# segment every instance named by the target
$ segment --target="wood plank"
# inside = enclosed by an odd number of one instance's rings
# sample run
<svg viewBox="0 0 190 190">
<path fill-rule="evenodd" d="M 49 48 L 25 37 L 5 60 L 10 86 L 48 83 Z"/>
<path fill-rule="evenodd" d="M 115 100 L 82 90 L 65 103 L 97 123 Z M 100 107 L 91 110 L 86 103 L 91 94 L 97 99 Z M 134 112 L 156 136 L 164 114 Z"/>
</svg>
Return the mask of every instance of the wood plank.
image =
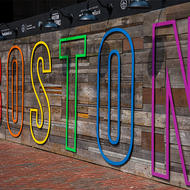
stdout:
<svg viewBox="0 0 190 190">
<path fill-rule="evenodd" d="M 188 107 L 188 104 L 186 96 L 185 89 L 178 89 L 174 88 L 173 87 L 172 92 L 174 103 L 174 105 L 177 107 Z M 165 105 L 166 103 L 166 90 L 165 88 L 161 88 L 159 89 L 155 89 L 155 104 L 158 105 Z M 143 88 L 143 104 L 152 104 L 152 89 L 148 88 Z"/>
<path fill-rule="evenodd" d="M 157 134 L 156 132 L 155 137 L 155 152 L 165 153 L 165 146 L 164 135 L 162 134 Z M 142 134 L 141 145 L 143 149 L 151 151 L 152 150 L 151 147 L 151 133 L 142 131 Z"/>
</svg>

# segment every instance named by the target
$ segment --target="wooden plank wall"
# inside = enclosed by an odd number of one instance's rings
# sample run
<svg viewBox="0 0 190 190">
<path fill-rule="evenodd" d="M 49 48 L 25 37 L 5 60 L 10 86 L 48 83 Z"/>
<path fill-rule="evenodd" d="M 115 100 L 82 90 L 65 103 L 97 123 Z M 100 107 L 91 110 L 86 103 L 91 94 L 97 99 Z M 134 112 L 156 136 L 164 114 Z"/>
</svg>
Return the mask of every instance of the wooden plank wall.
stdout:
<svg viewBox="0 0 190 190">
<path fill-rule="evenodd" d="M 98 52 L 101 41 L 106 31 L 114 27 L 119 27 L 125 29 L 130 35 L 133 41 L 135 50 L 135 95 L 134 146 L 131 158 L 129 162 L 121 167 L 115 168 L 123 171 L 160 180 L 151 176 L 151 120 L 152 116 L 151 112 L 152 74 L 152 24 L 156 22 L 176 19 L 183 56 L 185 65 L 187 65 L 188 43 L 188 17 L 190 14 L 186 7 L 190 8 L 190 3 L 180 5 L 143 14 L 136 15 L 68 29 L 63 31 L 51 32 L 39 35 L 19 39 L 0 42 L 0 55 L 2 63 L 2 82 L 0 88 L 2 95 L 2 121 L 0 129 L 0 138 L 45 150 L 84 160 L 105 166 L 113 167 L 105 162 L 100 153 L 97 144 L 96 131 L 97 72 L 98 56 Z M 129 43 L 123 35 L 118 33 L 111 36 L 105 41 L 102 52 L 102 57 L 100 73 L 100 132 L 102 146 L 105 153 L 108 157 L 115 161 L 120 160 L 127 154 L 130 142 L 130 121 L 131 115 L 130 111 L 131 85 L 131 54 Z M 180 67 L 174 35 L 173 31 L 171 27 L 164 27 L 156 31 L 157 40 L 156 91 L 156 116 L 155 120 L 156 132 L 156 166 L 158 171 L 165 173 L 165 93 L 166 89 L 165 82 L 165 71 L 167 66 L 169 71 L 176 112 L 184 154 L 185 161 L 187 170 L 189 175 L 190 157 L 190 113 L 188 108 L 182 76 L 180 71 Z M 66 101 L 66 61 L 59 59 L 59 39 L 71 36 L 75 36 L 87 33 L 87 58 L 79 58 L 78 69 L 78 109 L 77 132 L 77 153 L 72 153 L 65 150 Z M 47 142 L 43 145 L 37 145 L 33 140 L 30 131 L 30 108 L 39 108 L 39 106 L 32 88 L 30 73 L 30 59 L 32 50 L 35 44 L 41 40 L 46 42 L 50 49 L 52 60 L 52 73 L 48 74 L 43 74 L 40 68 L 40 75 L 48 96 L 51 107 L 51 131 Z M 24 124 L 22 133 L 19 138 L 13 138 L 10 134 L 7 127 L 6 111 L 7 91 L 6 83 L 7 61 L 8 52 L 13 45 L 18 45 L 22 50 L 24 57 L 25 70 L 24 113 Z M 118 146 L 110 146 L 107 135 L 108 69 L 108 54 L 113 49 L 117 49 L 121 56 L 121 138 Z M 62 54 L 70 54 L 69 65 L 69 146 L 73 147 L 74 121 L 74 90 L 75 68 L 75 53 L 81 53 L 84 42 L 80 40 L 62 46 Z M 164 182 L 187 188 L 184 181 L 172 117 L 171 116 L 170 129 L 170 160 L 171 178 L 169 182 L 163 181 Z M 111 95 L 112 105 L 111 114 L 112 138 L 116 139 L 117 133 L 117 59 L 113 56 L 112 65 L 112 86 Z M 46 100 L 37 77 L 36 62 L 34 62 L 33 67 L 34 82 L 43 107 L 45 123 L 42 131 L 34 127 L 34 133 L 36 138 L 40 140 L 46 136 L 47 130 L 48 112 Z M 21 68 L 19 74 L 19 121 L 16 125 L 11 122 L 11 93 L 9 93 L 9 118 L 12 132 L 18 132 L 21 121 Z M 43 56 L 46 64 L 48 60 L 47 53 L 44 48 L 38 48 L 35 55 L 35 61 L 39 56 Z M 9 83 L 11 84 L 11 74 L 9 75 Z M 33 115 L 33 122 L 35 125 L 35 115 Z M 22 63 L 19 59 L 19 69 Z M 11 92 L 11 85 L 9 86 L 9 92 Z"/>
</svg>

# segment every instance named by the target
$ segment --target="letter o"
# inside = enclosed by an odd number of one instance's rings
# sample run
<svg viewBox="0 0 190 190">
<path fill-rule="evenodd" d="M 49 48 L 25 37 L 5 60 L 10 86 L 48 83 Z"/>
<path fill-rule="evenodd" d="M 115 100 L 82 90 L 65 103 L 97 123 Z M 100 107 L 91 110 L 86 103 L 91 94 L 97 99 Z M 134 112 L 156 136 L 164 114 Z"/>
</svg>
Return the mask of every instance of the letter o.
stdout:
<svg viewBox="0 0 190 190">
<path fill-rule="evenodd" d="M 22 131 L 23 125 L 24 106 L 24 61 L 23 54 L 21 50 L 18 46 L 14 45 L 10 50 L 8 54 L 7 65 L 7 123 L 8 129 L 11 135 L 16 138 L 17 137 L 19 137 Z M 22 62 L 22 117 L 21 126 L 19 132 L 16 134 L 13 133 L 10 128 L 9 121 L 9 115 L 8 110 L 9 100 L 8 96 L 9 98 L 9 62 L 11 53 L 12 53 L 14 49 L 18 50 L 21 56 Z M 18 64 L 16 59 L 13 59 L 12 64 L 12 119 L 14 123 L 17 123 L 18 119 Z M 13 104 L 14 106 L 13 99 L 14 99 L 13 96 L 13 66 L 14 62 L 16 65 L 16 74 L 17 72 L 16 79 L 17 82 L 16 87 L 16 119 L 14 119 L 14 116 L 13 111 L 14 111 Z"/>
<path fill-rule="evenodd" d="M 134 81 L 135 63 L 135 56 L 133 44 L 132 39 L 131 39 L 129 34 L 124 30 L 120 28 L 113 28 L 106 33 L 103 38 L 99 49 L 98 58 L 98 63 L 97 82 L 97 114 L 96 129 L 98 146 L 101 154 L 105 161 L 110 164 L 116 166 L 120 166 L 126 163 L 129 159 L 131 155 L 133 146 L 134 138 Z M 100 96 L 99 98 L 100 92 L 100 71 L 101 53 L 104 42 L 110 34 L 117 32 L 121 33 L 126 36 L 126 37 L 129 41 L 130 47 L 131 47 L 132 59 L 132 71 L 131 90 L 131 138 L 130 143 L 129 150 L 126 156 L 123 160 L 116 162 L 118 161 L 113 161 L 108 158 L 104 153 L 101 146 L 100 142 L 99 129 L 99 119 L 100 101 Z M 113 50 L 111 53 L 113 54 Z"/>
</svg>

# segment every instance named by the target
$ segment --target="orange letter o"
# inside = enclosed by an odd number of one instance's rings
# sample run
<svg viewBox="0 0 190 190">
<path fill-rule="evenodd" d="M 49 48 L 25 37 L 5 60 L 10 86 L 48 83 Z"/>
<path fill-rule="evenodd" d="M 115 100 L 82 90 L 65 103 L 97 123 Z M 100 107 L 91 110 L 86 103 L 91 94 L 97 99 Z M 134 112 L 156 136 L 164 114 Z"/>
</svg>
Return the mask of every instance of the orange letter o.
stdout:
<svg viewBox="0 0 190 190">
<path fill-rule="evenodd" d="M 14 138 L 19 137 L 22 131 L 23 126 L 23 122 L 24 106 L 24 60 L 23 55 L 21 50 L 18 46 L 14 45 L 10 50 L 8 54 L 7 65 L 7 125 L 10 133 Z M 8 111 L 9 103 L 9 62 L 10 56 L 13 51 L 14 50 L 18 50 L 21 56 L 22 60 L 22 117 L 21 126 L 19 132 L 16 134 L 12 133 L 11 128 L 10 130 L 9 119 L 9 115 Z M 12 117 L 13 123 L 17 123 L 18 121 L 18 64 L 17 59 L 13 59 L 12 62 L 12 96 Z M 13 72 L 14 64 L 16 64 L 16 119 L 14 119 L 14 86 L 13 82 L 14 82 L 13 76 Z"/>
</svg>

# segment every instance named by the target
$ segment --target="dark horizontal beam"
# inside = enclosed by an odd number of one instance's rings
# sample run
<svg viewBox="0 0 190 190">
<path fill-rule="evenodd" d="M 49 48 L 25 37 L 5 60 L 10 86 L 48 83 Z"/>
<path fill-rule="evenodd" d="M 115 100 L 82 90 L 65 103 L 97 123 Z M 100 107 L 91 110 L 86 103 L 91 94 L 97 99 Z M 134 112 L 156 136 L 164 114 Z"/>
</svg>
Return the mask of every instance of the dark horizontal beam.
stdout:
<svg viewBox="0 0 190 190">
<path fill-rule="evenodd" d="M 74 17 L 73 16 L 73 20 L 72 24 L 70 23 L 68 19 L 63 17 L 61 26 L 58 28 L 53 30 L 63 30 L 63 29 L 77 26 L 84 25 L 89 23 L 93 23 L 102 21 L 110 19 L 112 19 L 135 14 L 148 12 L 154 10 L 159 9 L 163 7 L 162 0 L 150 0 L 150 8 L 146 9 L 135 9 L 127 8 L 123 10 L 121 8 L 121 1 L 123 0 L 110 0 L 106 1 L 100 0 L 104 3 L 108 2 L 113 4 L 113 10 L 111 15 L 110 18 L 107 10 L 99 4 L 97 0 L 91 0 L 89 4 L 90 8 L 98 14 L 97 16 L 97 20 L 94 22 L 95 21 L 87 22 L 83 21 L 79 21 L 79 16 L 81 13 L 86 7 L 86 2 L 79 3 L 69 7 L 63 8 L 60 10 L 65 14 L 67 14 L 72 13 Z M 22 37 L 48 32 L 52 30 L 46 29 L 42 29 L 38 28 L 38 22 L 40 21 L 44 23 L 48 21 L 49 16 L 49 12 L 44 14 L 38 15 L 36 16 L 21 20 L 16 21 L 8 24 L 9 28 L 12 30 L 17 28 L 17 34 L 16 36 L 14 32 L 10 32 L 5 25 L 0 26 L 0 31 L 4 34 L 6 39 L 11 39 L 17 37 L 17 38 Z M 189 2 L 189 0 L 166 0 L 164 6 L 165 7 L 166 7 L 178 4 Z"/>
</svg>

